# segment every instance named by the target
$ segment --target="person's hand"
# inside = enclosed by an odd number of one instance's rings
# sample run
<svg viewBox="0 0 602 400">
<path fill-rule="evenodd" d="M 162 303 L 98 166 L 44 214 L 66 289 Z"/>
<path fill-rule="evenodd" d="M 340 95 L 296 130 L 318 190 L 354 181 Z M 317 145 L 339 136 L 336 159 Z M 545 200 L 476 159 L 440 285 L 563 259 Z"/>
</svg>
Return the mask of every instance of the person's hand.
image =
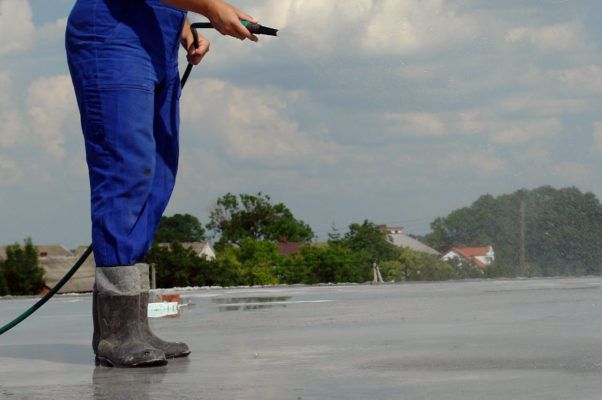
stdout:
<svg viewBox="0 0 602 400">
<path fill-rule="evenodd" d="M 198 47 L 195 46 L 194 39 L 190 26 L 190 22 L 187 20 L 182 32 L 181 39 L 182 45 L 187 52 L 187 59 L 189 63 L 194 65 L 198 65 L 210 49 L 210 42 L 204 37 L 199 33 L 198 36 Z"/>
<path fill-rule="evenodd" d="M 223 35 L 231 36 L 241 40 L 248 39 L 257 42 L 258 38 L 247 30 L 242 24 L 240 20 L 245 20 L 256 23 L 258 22 L 247 14 L 222 0 L 209 0 L 207 6 L 205 15 L 210 21 L 215 29 L 219 31 Z"/>
</svg>

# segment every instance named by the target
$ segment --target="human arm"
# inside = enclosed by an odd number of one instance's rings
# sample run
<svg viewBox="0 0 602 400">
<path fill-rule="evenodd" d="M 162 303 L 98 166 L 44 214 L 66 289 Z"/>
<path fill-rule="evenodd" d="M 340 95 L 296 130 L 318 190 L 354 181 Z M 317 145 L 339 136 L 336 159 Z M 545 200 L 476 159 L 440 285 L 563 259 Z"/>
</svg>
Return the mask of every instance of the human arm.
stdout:
<svg viewBox="0 0 602 400">
<path fill-rule="evenodd" d="M 216 30 L 218 30 L 221 34 L 231 36 L 242 40 L 247 39 L 257 42 L 258 38 L 252 34 L 241 24 L 240 20 L 247 20 L 253 22 L 257 22 L 254 18 L 223 0 L 162 0 L 163 2 L 176 7 L 201 14 L 208 18 Z"/>
</svg>

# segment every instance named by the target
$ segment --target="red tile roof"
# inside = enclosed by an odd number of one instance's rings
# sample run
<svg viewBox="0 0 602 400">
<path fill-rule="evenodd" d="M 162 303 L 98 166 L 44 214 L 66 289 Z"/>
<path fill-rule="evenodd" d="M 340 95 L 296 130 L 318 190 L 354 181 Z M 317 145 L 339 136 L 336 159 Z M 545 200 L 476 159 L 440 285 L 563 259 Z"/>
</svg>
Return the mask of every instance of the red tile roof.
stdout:
<svg viewBox="0 0 602 400">
<path fill-rule="evenodd" d="M 450 250 L 453 251 L 470 261 L 474 263 L 481 268 L 484 268 L 488 265 L 476 258 L 478 256 L 484 256 L 492 249 L 491 246 L 485 246 L 483 247 L 455 247 Z"/>
<path fill-rule="evenodd" d="M 298 252 L 301 247 L 307 243 L 301 242 L 288 242 L 284 243 L 279 241 L 278 245 L 278 249 L 281 254 L 287 257 L 289 257 Z"/>
</svg>

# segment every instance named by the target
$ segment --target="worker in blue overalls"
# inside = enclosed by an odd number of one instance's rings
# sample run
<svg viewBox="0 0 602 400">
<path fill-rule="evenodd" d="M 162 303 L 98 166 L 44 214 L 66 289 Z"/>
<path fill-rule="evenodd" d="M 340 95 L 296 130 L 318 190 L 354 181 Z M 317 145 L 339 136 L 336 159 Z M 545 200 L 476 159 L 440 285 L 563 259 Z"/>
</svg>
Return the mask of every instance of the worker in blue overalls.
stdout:
<svg viewBox="0 0 602 400">
<path fill-rule="evenodd" d="M 173 190 L 178 162 L 178 141 L 180 84 L 177 61 L 179 43 L 186 49 L 189 63 L 198 64 L 209 49 L 209 42 L 201 37 L 196 48 L 186 15 L 186 10 L 204 14 L 220 33 L 240 39 L 258 40 L 239 21 L 244 19 L 255 22 L 253 18 L 222 0 L 77 0 L 68 20 L 66 35 L 66 47 L 69 66 L 80 112 L 90 179 L 93 251 L 97 265 L 93 301 L 93 317 L 94 325 L 93 346 L 97 364 L 124 367 L 164 365 L 169 358 L 186 356 L 191 352 L 186 344 L 161 340 L 150 331 L 147 318 L 148 293 L 149 289 L 148 265 L 141 263 L 150 246 L 157 227 Z"/>
</svg>

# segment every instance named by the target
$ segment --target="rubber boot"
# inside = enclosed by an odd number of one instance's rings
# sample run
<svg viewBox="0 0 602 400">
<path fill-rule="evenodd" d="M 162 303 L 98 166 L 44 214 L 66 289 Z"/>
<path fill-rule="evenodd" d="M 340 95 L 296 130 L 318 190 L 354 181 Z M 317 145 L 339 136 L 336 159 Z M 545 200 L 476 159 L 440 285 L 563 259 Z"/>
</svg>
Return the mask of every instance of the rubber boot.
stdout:
<svg viewBox="0 0 602 400">
<path fill-rule="evenodd" d="M 98 317 L 97 308 L 97 304 L 98 292 L 95 283 L 93 289 L 92 308 L 93 326 L 93 336 L 92 345 L 95 356 L 98 351 L 98 345 L 100 338 L 100 331 Z"/>
<path fill-rule="evenodd" d="M 144 367 L 165 365 L 167 361 L 164 352 L 150 345 L 144 338 L 141 332 L 139 320 L 140 296 L 140 274 L 135 266 L 97 267 L 95 285 L 97 290 L 96 299 L 96 317 L 98 337 L 98 343 L 96 351 L 96 361 L 97 365 L 120 367 Z"/>
<path fill-rule="evenodd" d="M 149 268 L 148 264 L 140 263 L 136 265 L 140 274 L 140 280 L 141 284 L 140 289 L 140 307 L 139 318 L 141 331 L 145 339 L 154 347 L 163 351 L 167 358 L 187 357 L 191 352 L 189 348 L 185 343 L 179 342 L 168 342 L 161 339 L 154 334 L 150 328 L 148 321 L 148 308 L 150 284 L 149 277 Z"/>
</svg>

